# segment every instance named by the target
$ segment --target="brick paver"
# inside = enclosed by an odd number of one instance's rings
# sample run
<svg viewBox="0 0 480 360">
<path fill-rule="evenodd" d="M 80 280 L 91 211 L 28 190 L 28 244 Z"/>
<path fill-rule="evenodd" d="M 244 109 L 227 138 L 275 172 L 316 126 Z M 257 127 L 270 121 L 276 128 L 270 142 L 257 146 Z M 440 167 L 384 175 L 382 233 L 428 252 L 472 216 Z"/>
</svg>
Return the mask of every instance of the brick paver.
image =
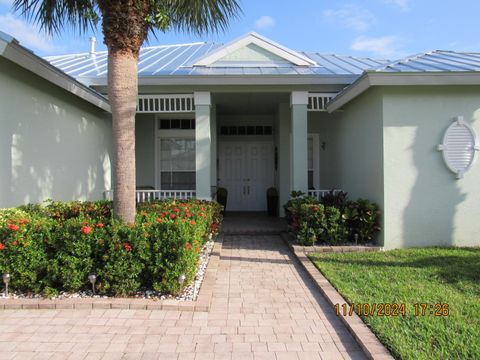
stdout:
<svg viewBox="0 0 480 360">
<path fill-rule="evenodd" d="M 277 235 L 225 235 L 210 312 L 111 309 L 105 310 L 0 310 L 0 359 L 49 359 L 89 360 L 212 359 L 272 359 L 364 359 L 364 354 L 309 278 Z"/>
</svg>

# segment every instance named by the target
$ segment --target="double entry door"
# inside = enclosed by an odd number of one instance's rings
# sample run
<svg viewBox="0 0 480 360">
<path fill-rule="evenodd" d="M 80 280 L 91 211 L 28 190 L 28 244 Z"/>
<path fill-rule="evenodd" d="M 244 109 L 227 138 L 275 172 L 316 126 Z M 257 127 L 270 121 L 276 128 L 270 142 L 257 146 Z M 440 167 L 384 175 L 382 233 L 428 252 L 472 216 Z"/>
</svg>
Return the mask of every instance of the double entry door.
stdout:
<svg viewBox="0 0 480 360">
<path fill-rule="evenodd" d="M 248 140 L 242 141 L 220 140 L 219 145 L 219 153 L 218 186 L 228 189 L 227 210 L 238 211 L 266 211 L 267 207 L 266 200 L 266 192 L 268 188 L 274 185 L 274 160 L 273 141 L 260 141 Z"/>
</svg>

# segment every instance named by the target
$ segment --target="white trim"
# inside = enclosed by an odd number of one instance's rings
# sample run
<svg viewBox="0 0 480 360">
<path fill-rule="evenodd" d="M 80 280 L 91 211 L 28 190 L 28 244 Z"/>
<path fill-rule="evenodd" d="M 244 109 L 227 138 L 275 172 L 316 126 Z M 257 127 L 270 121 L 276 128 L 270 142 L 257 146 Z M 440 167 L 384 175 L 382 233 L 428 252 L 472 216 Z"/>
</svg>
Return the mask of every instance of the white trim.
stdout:
<svg viewBox="0 0 480 360">
<path fill-rule="evenodd" d="M 291 92 L 290 101 L 291 99 L 290 104 L 293 105 L 308 105 L 309 95 L 308 91 L 293 91 Z"/>
<path fill-rule="evenodd" d="M 211 96 L 210 92 L 204 91 L 196 91 L 198 92 L 194 92 L 193 97 L 194 95 L 194 101 L 195 105 L 204 105 L 211 106 Z"/>
<path fill-rule="evenodd" d="M 298 66 L 317 66 L 316 62 L 297 52 L 284 47 L 272 41 L 253 32 L 251 32 L 235 40 L 216 50 L 212 53 L 199 59 L 195 62 L 194 66 L 210 66 L 217 61 L 235 51 L 250 44 L 254 44 L 273 54 L 274 54 Z"/>
<path fill-rule="evenodd" d="M 312 158 L 313 164 L 313 185 L 315 189 L 319 189 L 320 187 L 320 147 L 319 134 L 317 133 L 309 133 L 307 138 L 311 138 L 313 141 L 313 160 Z M 307 170 L 311 170 L 309 169 L 307 168 Z M 308 172 L 307 175 L 308 177 Z"/>
<path fill-rule="evenodd" d="M 388 73 L 364 72 L 363 75 L 346 88 L 328 103 L 327 110 L 330 113 L 337 110 L 373 86 L 412 86 L 419 85 L 423 86 L 428 85 L 432 86 L 447 85 L 480 85 L 480 72 L 454 72 L 422 73 L 418 72 L 410 73 Z"/>
<path fill-rule="evenodd" d="M 158 140 L 164 138 L 190 138 L 195 139 L 195 130 L 193 129 L 182 130 L 178 129 L 164 129 L 160 130 L 160 120 L 165 119 L 165 116 L 161 116 L 164 114 L 157 114 L 155 117 L 154 143 L 154 152 L 155 150 L 154 159 L 154 175 L 155 189 L 161 190 L 161 182 L 159 176 L 158 177 L 160 167 L 159 167 L 158 144 Z"/>
<path fill-rule="evenodd" d="M 107 99 L 95 91 L 84 85 L 47 62 L 19 44 L 18 41 L 10 37 L 6 39 L 0 35 L 0 55 L 16 64 L 37 75 L 82 99 L 108 112 L 112 112 Z"/>
<path fill-rule="evenodd" d="M 194 86 L 239 85 L 243 85 L 251 87 L 253 85 L 284 85 L 288 86 L 301 85 L 307 86 L 316 85 L 342 85 L 342 89 L 346 85 L 350 84 L 358 78 L 358 75 L 333 75 L 323 76 L 311 74 L 307 75 L 292 74 L 282 75 L 278 74 L 274 75 L 231 75 L 227 74 L 221 75 L 191 75 L 187 76 L 173 75 L 139 77 L 139 86 L 145 86 L 149 85 L 158 86 L 166 86 L 179 85 Z M 78 79 L 90 86 L 107 86 L 107 77 L 99 78 L 78 77 Z"/>
</svg>

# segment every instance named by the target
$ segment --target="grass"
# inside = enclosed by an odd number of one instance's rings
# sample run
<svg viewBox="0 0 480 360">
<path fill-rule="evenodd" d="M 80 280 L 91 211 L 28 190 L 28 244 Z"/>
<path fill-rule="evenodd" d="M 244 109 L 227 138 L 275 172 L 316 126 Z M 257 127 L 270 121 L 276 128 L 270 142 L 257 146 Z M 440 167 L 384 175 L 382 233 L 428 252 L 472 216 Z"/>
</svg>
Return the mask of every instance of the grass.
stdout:
<svg viewBox="0 0 480 360">
<path fill-rule="evenodd" d="M 311 254 L 310 258 L 348 302 L 356 304 L 402 303 L 406 304 L 406 315 L 397 317 L 389 316 L 361 316 L 364 321 L 397 359 L 480 359 L 480 248 L 416 248 L 383 252 L 361 253 Z M 445 303 L 449 304 L 449 316 L 432 316 L 429 308 L 423 316 L 415 316 L 414 303 L 424 303 L 428 304 Z"/>
</svg>

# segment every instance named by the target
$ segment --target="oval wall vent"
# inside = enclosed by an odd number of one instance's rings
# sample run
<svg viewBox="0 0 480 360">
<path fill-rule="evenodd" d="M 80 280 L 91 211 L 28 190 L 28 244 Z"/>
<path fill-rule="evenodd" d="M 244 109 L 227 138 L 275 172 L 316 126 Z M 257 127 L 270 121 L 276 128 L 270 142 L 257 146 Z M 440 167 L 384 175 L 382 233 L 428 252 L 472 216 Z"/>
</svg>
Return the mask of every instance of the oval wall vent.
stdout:
<svg viewBox="0 0 480 360">
<path fill-rule="evenodd" d="M 444 135 L 442 144 L 438 145 L 437 149 L 443 152 L 443 158 L 448 168 L 457 175 L 457 179 L 462 178 L 467 171 L 471 168 L 476 156 L 476 151 L 480 150 L 480 147 L 477 145 L 475 133 L 472 127 L 464 121 L 462 116 L 454 117 L 454 122 L 448 127 Z"/>
</svg>

